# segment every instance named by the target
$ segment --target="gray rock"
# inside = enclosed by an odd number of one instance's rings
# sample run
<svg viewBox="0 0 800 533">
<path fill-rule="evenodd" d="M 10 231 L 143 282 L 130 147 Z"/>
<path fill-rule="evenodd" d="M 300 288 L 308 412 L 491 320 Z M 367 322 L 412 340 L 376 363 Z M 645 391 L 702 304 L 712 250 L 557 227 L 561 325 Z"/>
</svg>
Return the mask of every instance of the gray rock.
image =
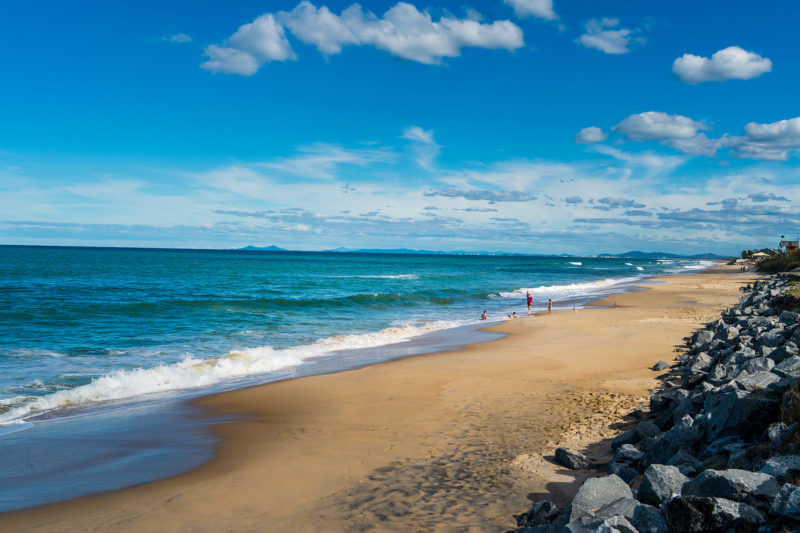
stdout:
<svg viewBox="0 0 800 533">
<path fill-rule="evenodd" d="M 644 533 L 666 533 L 668 530 L 662 512 L 658 509 L 650 505 L 642 504 L 635 509 L 633 518 L 630 521 L 637 531 Z"/>
<path fill-rule="evenodd" d="M 777 450 L 782 447 L 791 439 L 792 435 L 800 429 L 800 423 L 796 423 L 788 426 L 782 422 L 778 422 L 770 425 L 766 432 L 766 436 L 769 441 L 771 450 Z"/>
<path fill-rule="evenodd" d="M 556 449 L 555 454 L 555 459 L 557 463 L 570 469 L 577 470 L 589 468 L 590 463 L 586 457 L 578 452 L 561 447 Z"/>
<path fill-rule="evenodd" d="M 780 315 L 778 319 L 780 322 L 787 326 L 798 323 L 798 320 L 800 320 L 800 315 L 796 312 L 789 311 L 785 309 Z"/>
<path fill-rule="evenodd" d="M 608 474 L 615 474 L 628 484 L 639 475 L 639 471 L 629 464 L 612 461 L 608 464 Z"/>
<path fill-rule="evenodd" d="M 605 477 L 591 478 L 587 479 L 579 489 L 572 502 L 573 507 L 578 506 L 584 509 L 591 511 L 601 508 L 622 498 L 632 498 L 633 494 L 628 486 L 622 479 L 615 475 L 603 476 Z"/>
<path fill-rule="evenodd" d="M 641 439 L 649 437 L 653 437 L 661 433 L 660 427 L 649 421 L 641 421 L 634 429 L 635 432 L 639 437 Z"/>
<path fill-rule="evenodd" d="M 645 454 L 638 449 L 638 448 L 630 444 L 625 444 L 616 450 L 613 460 L 618 463 L 622 463 L 630 465 L 638 465 L 639 461 L 641 461 Z"/>
<path fill-rule="evenodd" d="M 775 362 L 771 359 L 767 357 L 755 357 L 757 358 L 750 359 L 742 363 L 741 366 L 742 372 L 752 374 L 763 371 L 768 372 L 775 366 Z"/>
<path fill-rule="evenodd" d="M 527 513 L 525 513 L 517 519 L 517 525 L 521 527 L 528 526 L 547 525 L 558 513 L 557 507 L 551 501 L 541 501 L 533 504 Z"/>
<path fill-rule="evenodd" d="M 666 369 L 670 367 L 670 365 L 664 361 L 663 360 L 659 360 L 652 368 L 652 370 L 659 371 L 661 371 Z"/>
<path fill-rule="evenodd" d="M 794 355 L 781 361 L 778 365 L 771 369 L 773 373 L 781 377 L 796 376 L 800 376 L 800 356 Z"/>
<path fill-rule="evenodd" d="M 623 516 L 629 520 L 633 519 L 637 506 L 645 505 L 632 498 L 622 498 L 614 502 L 599 509 L 596 513 L 597 516 L 606 518 L 614 516 Z"/>
<path fill-rule="evenodd" d="M 770 358 L 777 363 L 779 363 L 790 357 L 800 355 L 797 344 L 793 339 L 782 346 L 777 348 L 769 354 Z M 799 338 L 797 342 L 800 342 Z M 797 336 L 796 332 L 795 336 Z"/>
<path fill-rule="evenodd" d="M 782 486 L 770 508 L 770 513 L 786 518 L 796 520 L 800 520 L 800 487 L 787 483 Z"/>
<path fill-rule="evenodd" d="M 691 447 L 700 440 L 704 433 L 705 428 L 703 423 L 699 421 L 696 422 L 690 415 L 686 414 L 676 421 L 674 427 L 665 434 L 668 440 L 675 449 Z"/>
<path fill-rule="evenodd" d="M 703 329 L 696 332 L 692 337 L 692 343 L 696 345 L 700 345 L 705 344 L 711 341 L 714 336 L 714 332 L 708 329 Z"/>
<path fill-rule="evenodd" d="M 639 488 L 638 495 L 638 499 L 644 503 L 660 506 L 665 503 L 670 501 L 673 497 L 680 495 L 683 486 L 688 480 L 687 476 L 681 473 L 677 467 L 659 464 L 652 464 L 645 470 L 644 474 L 645 478 Z"/>
<path fill-rule="evenodd" d="M 786 338 L 785 331 L 781 328 L 775 328 L 758 336 L 756 339 L 757 345 L 768 347 L 777 347 L 781 345 Z"/>
<path fill-rule="evenodd" d="M 791 482 L 796 476 L 800 475 L 800 455 L 777 455 L 768 459 L 763 467 L 758 471 L 776 477 L 780 483 Z"/>
<path fill-rule="evenodd" d="M 771 500 L 778 492 L 780 487 L 776 478 L 771 475 L 736 469 L 722 470 L 709 469 L 702 472 L 694 479 L 683 485 L 682 496 L 697 496 L 725 498 L 729 500 L 753 503 L 759 500 Z"/>
<path fill-rule="evenodd" d="M 685 449 L 681 448 L 668 460 L 667 465 L 676 466 L 682 474 L 689 476 L 694 475 L 701 468 L 702 462 Z"/>
<path fill-rule="evenodd" d="M 706 428 L 706 439 L 712 441 L 726 434 L 734 433 L 746 435 L 763 432 L 768 422 L 777 418 L 779 403 L 778 399 L 770 391 L 762 391 L 751 393 L 738 390 L 728 390 L 723 393 L 711 395 L 703 409 L 711 415 Z"/>
<path fill-rule="evenodd" d="M 637 533 L 636 529 L 624 516 L 613 516 L 606 518 L 598 517 L 587 519 L 582 519 L 581 521 L 585 527 L 588 527 L 590 531 L 601 533 L 609 533 L 613 532 L 626 533 Z"/>
<path fill-rule="evenodd" d="M 616 436 L 612 441 L 611 445 L 612 449 L 617 449 L 622 446 L 628 444 L 633 444 L 638 442 L 642 439 L 637 432 L 633 429 Z"/>
<path fill-rule="evenodd" d="M 723 533 L 730 530 L 741 531 L 753 530 L 765 521 L 764 516 L 752 507 L 746 504 L 721 498 L 688 496 L 673 499 L 665 507 L 665 516 L 669 530 L 684 533 Z"/>
<path fill-rule="evenodd" d="M 747 450 L 743 448 L 738 448 L 730 451 L 727 467 L 729 469 L 752 470 L 752 465 L 748 457 Z"/>
<path fill-rule="evenodd" d="M 751 392 L 753 391 L 766 389 L 772 384 L 780 380 L 780 378 L 774 373 L 767 371 L 763 371 L 750 374 L 746 373 L 742 376 L 736 378 L 736 384 L 743 390 Z"/>
</svg>

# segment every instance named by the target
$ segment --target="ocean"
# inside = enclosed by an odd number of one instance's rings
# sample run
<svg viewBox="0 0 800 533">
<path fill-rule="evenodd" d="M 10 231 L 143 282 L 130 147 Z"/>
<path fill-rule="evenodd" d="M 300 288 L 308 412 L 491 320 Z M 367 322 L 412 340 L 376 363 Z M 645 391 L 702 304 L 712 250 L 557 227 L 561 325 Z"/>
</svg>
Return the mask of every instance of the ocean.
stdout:
<svg viewBox="0 0 800 533">
<path fill-rule="evenodd" d="M 712 262 L 694 259 L 653 259 L 332 253 L 0 246 L 0 458 L 0 484 L 19 495 L 42 494 L 37 488 L 48 476 L 48 468 L 68 469 L 69 456 L 62 462 L 34 456 L 49 446 L 52 432 L 67 434 L 79 423 L 85 432 L 124 427 L 160 431 L 165 420 L 183 419 L 175 400 L 232 388 L 355 367 L 404 356 L 444 349 L 489 338 L 477 332 L 484 309 L 491 322 L 526 313 L 526 291 L 534 296 L 534 312 L 542 312 L 551 298 L 555 309 L 574 308 L 604 295 L 623 292 L 647 277 L 707 268 Z M 198 438 L 198 428 L 187 429 L 195 446 L 205 441 L 207 453 L 193 453 L 194 460 L 173 465 L 176 471 L 189 469 L 210 458 L 213 438 Z M 12 468 L 11 461 L 19 461 L 20 447 L 25 448 L 25 460 L 42 465 L 35 475 Z M 88 492 L 55 489 L 36 502 L 55 501 Z M 117 475 L 122 486 L 141 482 L 141 473 L 149 469 L 138 466 L 134 477 Z M 159 450 L 180 450 L 180 443 L 154 444 Z M 175 473 L 156 467 L 151 459 L 152 476 Z M 103 437 L 99 433 L 92 448 L 103 450 Z M 154 417 L 164 404 L 176 406 Z M 149 459 L 128 459 L 127 467 Z M 22 505 L 11 502 L 0 511 Z"/>
</svg>

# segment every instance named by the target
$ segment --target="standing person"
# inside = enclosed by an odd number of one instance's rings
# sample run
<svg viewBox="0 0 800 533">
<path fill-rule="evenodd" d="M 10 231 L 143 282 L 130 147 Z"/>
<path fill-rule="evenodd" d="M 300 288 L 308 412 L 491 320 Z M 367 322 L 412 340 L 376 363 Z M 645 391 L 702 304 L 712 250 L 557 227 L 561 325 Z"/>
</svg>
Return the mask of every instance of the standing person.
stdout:
<svg viewBox="0 0 800 533">
<path fill-rule="evenodd" d="M 533 298 L 529 291 L 527 291 L 527 300 L 528 314 L 530 314 L 533 301 Z"/>
<path fill-rule="evenodd" d="M 548 302 L 548 312 L 552 312 L 552 299 L 549 299 Z"/>
</svg>

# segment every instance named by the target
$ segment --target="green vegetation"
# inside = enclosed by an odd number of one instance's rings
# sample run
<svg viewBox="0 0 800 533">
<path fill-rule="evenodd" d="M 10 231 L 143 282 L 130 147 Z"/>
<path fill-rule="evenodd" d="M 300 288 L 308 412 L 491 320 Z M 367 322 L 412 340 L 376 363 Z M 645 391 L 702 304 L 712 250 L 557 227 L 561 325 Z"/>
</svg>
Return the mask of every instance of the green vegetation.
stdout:
<svg viewBox="0 0 800 533">
<path fill-rule="evenodd" d="M 777 255 L 765 259 L 758 263 L 758 270 L 763 273 L 772 274 L 788 271 L 800 267 L 800 252 L 789 255 Z"/>
</svg>

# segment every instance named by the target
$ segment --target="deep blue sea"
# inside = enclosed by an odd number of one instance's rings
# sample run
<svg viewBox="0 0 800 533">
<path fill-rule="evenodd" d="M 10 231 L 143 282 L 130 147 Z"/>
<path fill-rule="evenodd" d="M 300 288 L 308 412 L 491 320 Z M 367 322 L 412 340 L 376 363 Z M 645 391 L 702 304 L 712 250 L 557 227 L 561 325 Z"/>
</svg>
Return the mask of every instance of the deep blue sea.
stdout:
<svg viewBox="0 0 800 533">
<path fill-rule="evenodd" d="M 573 307 L 604 294 L 622 291 L 643 277 L 702 268 L 710 263 L 698 260 L 649 260 L 594 258 L 279 252 L 0 246 L 0 425 L 11 426 L 122 402 L 293 376 L 293 369 L 325 359 L 319 370 L 329 371 L 338 354 L 404 342 L 428 334 L 478 324 L 483 309 L 495 321 L 514 311 L 524 315 L 526 290 L 534 296 L 534 311 L 541 311 L 551 298 L 556 308 Z"/>
</svg>

